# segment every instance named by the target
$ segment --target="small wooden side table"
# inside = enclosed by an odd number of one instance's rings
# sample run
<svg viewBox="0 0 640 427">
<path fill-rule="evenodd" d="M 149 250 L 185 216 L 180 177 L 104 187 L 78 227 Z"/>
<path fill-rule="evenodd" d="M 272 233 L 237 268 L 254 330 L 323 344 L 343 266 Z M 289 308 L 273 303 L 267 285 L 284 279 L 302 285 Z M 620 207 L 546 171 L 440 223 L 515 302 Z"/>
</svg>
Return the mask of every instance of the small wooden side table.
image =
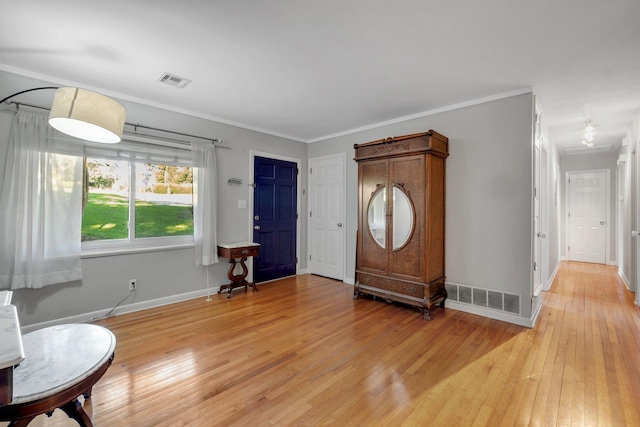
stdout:
<svg viewBox="0 0 640 427">
<path fill-rule="evenodd" d="M 227 276 L 232 283 L 221 285 L 218 294 L 227 289 L 227 298 L 231 298 L 231 291 L 235 288 L 244 286 L 246 292 L 248 286 L 252 287 L 254 291 L 258 291 L 254 282 L 249 283 L 245 280 L 248 274 L 248 269 L 245 263 L 248 257 L 257 257 L 259 253 L 260 244 L 252 242 L 239 242 L 218 245 L 218 255 L 225 258 L 228 258 L 231 265 Z M 242 269 L 242 273 L 238 275 L 234 274 L 235 267 L 238 262 L 237 259 L 240 259 L 240 265 Z"/>
<path fill-rule="evenodd" d="M 14 371 L 13 382 L 14 391 L 13 400 L 10 404 L 0 407 L 0 421 L 11 421 L 10 426 L 21 427 L 26 426 L 37 416 L 44 413 L 51 415 L 55 409 L 59 408 L 82 427 L 91 427 L 92 423 L 88 415 L 83 409 L 77 398 L 82 394 L 86 399 L 91 397 L 93 385 L 103 376 L 113 360 L 116 343 L 116 337 L 107 329 L 98 325 L 86 324 L 73 324 L 48 327 L 23 335 L 22 340 L 26 357 Z"/>
<path fill-rule="evenodd" d="M 16 307 L 9 304 L 11 296 L 11 291 L 8 291 L 8 298 L 0 291 L 0 407 L 10 403 L 13 399 L 13 374 L 15 367 L 25 359 Z"/>
</svg>

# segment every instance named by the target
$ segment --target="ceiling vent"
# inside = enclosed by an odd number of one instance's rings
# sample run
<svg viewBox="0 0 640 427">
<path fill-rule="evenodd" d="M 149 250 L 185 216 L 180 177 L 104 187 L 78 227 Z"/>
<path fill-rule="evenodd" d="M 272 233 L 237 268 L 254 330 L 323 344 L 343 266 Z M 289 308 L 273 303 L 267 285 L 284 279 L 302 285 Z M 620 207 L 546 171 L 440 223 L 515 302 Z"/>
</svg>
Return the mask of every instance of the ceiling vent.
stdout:
<svg viewBox="0 0 640 427">
<path fill-rule="evenodd" d="M 565 151 L 567 155 L 586 154 L 604 152 L 610 152 L 612 147 L 611 145 L 601 145 L 603 146 L 584 147 L 578 148 L 574 148 L 566 149 Z"/>
<path fill-rule="evenodd" d="M 183 88 L 187 86 L 192 80 L 187 79 L 165 72 L 157 79 L 159 82 L 167 84 L 174 87 Z"/>
</svg>

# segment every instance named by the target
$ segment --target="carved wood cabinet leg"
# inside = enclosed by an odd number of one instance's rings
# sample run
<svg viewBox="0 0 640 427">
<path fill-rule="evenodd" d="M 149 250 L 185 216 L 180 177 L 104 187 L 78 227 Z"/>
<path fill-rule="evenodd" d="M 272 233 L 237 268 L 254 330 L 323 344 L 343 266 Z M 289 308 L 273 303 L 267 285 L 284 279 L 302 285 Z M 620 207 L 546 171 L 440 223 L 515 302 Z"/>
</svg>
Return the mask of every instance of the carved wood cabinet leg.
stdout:
<svg viewBox="0 0 640 427">
<path fill-rule="evenodd" d="M 60 407 L 68 416 L 70 418 L 75 420 L 82 427 L 93 427 L 91 420 L 82 407 L 80 403 L 77 398 Z"/>
</svg>

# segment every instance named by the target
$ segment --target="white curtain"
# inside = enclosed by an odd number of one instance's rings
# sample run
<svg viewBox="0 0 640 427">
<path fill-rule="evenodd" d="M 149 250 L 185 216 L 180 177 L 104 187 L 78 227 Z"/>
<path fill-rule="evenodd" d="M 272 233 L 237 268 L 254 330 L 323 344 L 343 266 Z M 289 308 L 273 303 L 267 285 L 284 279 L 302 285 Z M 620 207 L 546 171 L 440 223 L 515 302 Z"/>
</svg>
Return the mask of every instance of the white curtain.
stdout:
<svg viewBox="0 0 640 427">
<path fill-rule="evenodd" d="M 194 232 L 196 265 L 210 265 L 218 262 L 216 229 L 216 201 L 217 197 L 216 180 L 216 165 L 215 148 L 212 143 L 206 143 L 192 142 L 192 148 L 193 164 L 194 168 Z"/>
<path fill-rule="evenodd" d="M 0 190 L 0 289 L 38 288 L 48 285 L 82 279 L 80 256 L 81 242 L 82 205 L 82 142 L 67 140 L 48 125 L 46 117 L 34 114 L 18 113 L 13 120 L 2 184 Z"/>
</svg>

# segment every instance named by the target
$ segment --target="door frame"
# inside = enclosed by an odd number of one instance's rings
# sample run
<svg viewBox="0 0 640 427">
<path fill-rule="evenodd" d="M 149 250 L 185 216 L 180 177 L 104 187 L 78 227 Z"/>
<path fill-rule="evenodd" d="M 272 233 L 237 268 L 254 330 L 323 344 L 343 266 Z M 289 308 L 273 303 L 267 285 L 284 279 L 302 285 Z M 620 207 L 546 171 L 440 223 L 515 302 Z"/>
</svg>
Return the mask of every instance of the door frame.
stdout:
<svg viewBox="0 0 640 427">
<path fill-rule="evenodd" d="M 346 193 L 346 152 L 342 152 L 329 155 L 313 157 L 308 159 L 308 167 L 311 168 L 314 162 L 330 159 L 340 159 L 342 166 L 342 182 L 343 186 L 342 203 L 342 218 L 344 218 L 344 224 L 341 243 L 343 256 L 342 275 L 342 281 L 344 281 L 346 277 L 346 232 L 347 228 L 346 219 L 346 204 L 347 200 Z M 310 218 L 307 222 L 307 254 L 310 254 L 313 246 L 312 220 Z M 312 200 L 313 194 L 312 177 L 310 177 L 308 184 L 309 189 L 308 200 Z M 311 210 L 312 203 L 308 202 L 307 211 Z"/>
<path fill-rule="evenodd" d="M 551 212 L 550 207 L 551 195 L 549 183 L 549 167 L 550 163 L 549 159 L 550 155 L 548 147 L 542 137 L 540 168 L 540 177 L 541 197 L 540 201 L 541 205 L 541 230 L 545 237 L 541 239 L 541 271 L 543 291 L 549 291 L 551 284 L 549 278 L 549 258 L 550 222 Z"/>
<path fill-rule="evenodd" d="M 611 253 L 610 246 L 611 224 L 611 188 L 610 179 L 611 169 L 593 169 L 591 170 L 574 170 L 565 172 L 565 211 L 564 215 L 565 223 L 565 247 L 568 247 L 570 243 L 570 221 L 568 215 L 570 211 L 570 199 L 569 180 L 572 175 L 591 173 L 605 173 L 605 197 L 606 201 L 605 212 L 605 265 L 611 265 L 615 263 L 610 260 Z M 565 259 L 570 260 L 570 256 L 568 252 L 565 252 Z"/>
<path fill-rule="evenodd" d="M 250 149 L 249 153 L 250 157 L 249 166 L 249 174 L 252 184 L 254 179 L 254 167 L 255 157 L 261 157 L 295 163 L 298 171 L 296 175 L 297 186 L 296 197 L 296 211 L 297 215 L 296 224 L 296 276 L 303 273 L 300 267 L 301 263 L 300 249 L 301 197 L 302 188 L 301 181 L 301 169 L 302 161 L 301 159 L 277 154 L 258 151 Z M 250 184 L 251 192 L 251 197 L 249 197 L 249 206 L 248 231 L 249 241 L 252 241 L 253 237 L 254 195 L 254 186 Z M 253 276 L 253 263 L 249 268 Z"/>
<path fill-rule="evenodd" d="M 637 155 L 637 147 L 640 142 L 640 137 L 636 139 L 627 139 L 628 149 L 628 159 L 635 159 L 634 163 L 629 162 L 630 168 L 628 182 L 629 193 L 632 199 L 635 197 L 635 203 L 630 200 L 630 207 L 632 211 L 635 207 L 635 215 L 629 215 L 630 219 L 629 229 L 621 231 L 628 233 L 632 230 L 636 230 L 640 229 L 640 197 L 638 194 L 640 191 L 640 155 Z M 635 245 L 636 252 L 634 257 L 630 256 L 630 275 L 633 276 L 630 280 L 629 288 L 635 293 L 635 300 L 636 306 L 640 305 L 640 292 L 637 291 L 640 286 L 640 238 L 636 237 L 630 237 L 631 241 L 631 245 Z M 621 222 L 619 228 L 623 226 Z"/>
</svg>

